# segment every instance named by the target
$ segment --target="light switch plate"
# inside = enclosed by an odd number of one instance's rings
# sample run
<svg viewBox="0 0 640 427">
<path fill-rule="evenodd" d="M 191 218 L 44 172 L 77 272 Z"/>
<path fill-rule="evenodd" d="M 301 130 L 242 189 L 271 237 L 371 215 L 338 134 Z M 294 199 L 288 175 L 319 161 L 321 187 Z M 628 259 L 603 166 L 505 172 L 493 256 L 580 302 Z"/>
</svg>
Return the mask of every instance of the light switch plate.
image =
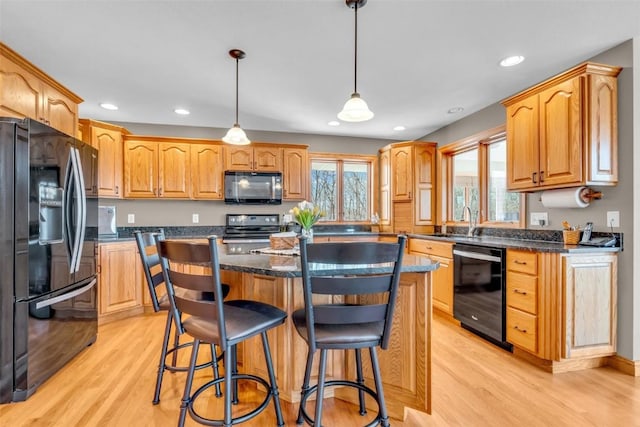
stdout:
<svg viewBox="0 0 640 427">
<path fill-rule="evenodd" d="M 128 214 L 127 218 L 127 222 L 130 224 L 136 223 L 135 222 L 135 214 Z"/>
<path fill-rule="evenodd" d="M 620 227 L 620 212 L 618 211 L 607 211 L 607 227 Z"/>
<path fill-rule="evenodd" d="M 195 213 L 193 214 L 192 215 L 192 223 L 199 223 L 199 214 Z"/>
</svg>

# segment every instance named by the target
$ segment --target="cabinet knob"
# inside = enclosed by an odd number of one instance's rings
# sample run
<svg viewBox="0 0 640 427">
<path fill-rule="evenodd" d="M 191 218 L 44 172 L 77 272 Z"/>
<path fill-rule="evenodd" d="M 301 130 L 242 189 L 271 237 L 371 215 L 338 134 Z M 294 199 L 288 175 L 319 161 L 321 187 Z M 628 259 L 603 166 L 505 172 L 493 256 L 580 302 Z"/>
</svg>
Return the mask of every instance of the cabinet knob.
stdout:
<svg viewBox="0 0 640 427">
<path fill-rule="evenodd" d="M 162 187 L 160 187 L 159 190 L 159 196 L 162 196 L 163 192 Z"/>
<path fill-rule="evenodd" d="M 528 264 L 524 261 L 514 260 L 514 263 L 517 264 L 521 265 L 525 265 Z"/>
<path fill-rule="evenodd" d="M 119 186 L 116 185 L 115 188 L 115 194 L 119 194 Z"/>
<path fill-rule="evenodd" d="M 527 292 L 525 291 L 523 291 L 519 289 L 514 289 L 514 293 L 516 293 L 522 295 L 527 295 Z"/>
<path fill-rule="evenodd" d="M 544 182 L 544 171 L 540 171 L 540 183 Z"/>
<path fill-rule="evenodd" d="M 536 176 L 537 176 L 537 172 L 533 172 L 532 175 L 532 181 L 535 185 L 537 183 Z"/>
<path fill-rule="evenodd" d="M 528 330 L 524 329 L 519 328 L 516 324 L 513 328 L 518 331 L 523 333 L 527 333 L 527 331 Z"/>
</svg>

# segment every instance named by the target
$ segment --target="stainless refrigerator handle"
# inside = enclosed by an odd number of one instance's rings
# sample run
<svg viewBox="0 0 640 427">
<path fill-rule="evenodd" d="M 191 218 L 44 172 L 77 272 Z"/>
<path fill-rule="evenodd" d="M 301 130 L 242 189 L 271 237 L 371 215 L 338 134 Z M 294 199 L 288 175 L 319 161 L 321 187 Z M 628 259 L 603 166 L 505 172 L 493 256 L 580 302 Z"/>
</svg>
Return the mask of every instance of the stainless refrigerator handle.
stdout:
<svg viewBox="0 0 640 427">
<path fill-rule="evenodd" d="M 74 178 L 73 157 L 70 150 L 69 158 L 67 164 L 64 187 L 63 202 L 65 219 L 64 232 L 66 235 L 66 247 L 71 260 L 69 264 L 69 273 L 74 274 L 74 266 L 75 260 L 74 256 L 75 252 L 75 248 L 72 241 L 73 237 L 70 225 L 72 223 L 71 202 L 72 193 L 71 188 L 74 184 Z"/>
<path fill-rule="evenodd" d="M 36 309 L 38 309 L 71 299 L 85 292 L 93 287 L 98 281 L 94 278 L 86 285 L 80 288 L 78 288 L 70 292 L 36 303 Z"/>
<path fill-rule="evenodd" d="M 75 188 L 77 202 L 75 205 L 75 220 L 75 228 L 71 262 L 70 268 L 70 272 L 74 273 L 78 271 L 80 246 L 80 233 L 82 210 L 82 204 L 80 200 L 83 194 L 80 195 L 78 165 L 78 153 L 76 148 L 72 147 L 70 153 L 71 161 L 72 165 L 73 185 Z"/>
<path fill-rule="evenodd" d="M 79 192 L 78 196 L 81 209 L 79 231 L 80 238 L 77 248 L 76 266 L 75 271 L 79 272 L 85 238 L 87 217 L 86 196 L 86 189 L 84 179 L 83 167 L 79 150 L 75 147 L 76 156 L 77 174 L 79 186 Z"/>
</svg>

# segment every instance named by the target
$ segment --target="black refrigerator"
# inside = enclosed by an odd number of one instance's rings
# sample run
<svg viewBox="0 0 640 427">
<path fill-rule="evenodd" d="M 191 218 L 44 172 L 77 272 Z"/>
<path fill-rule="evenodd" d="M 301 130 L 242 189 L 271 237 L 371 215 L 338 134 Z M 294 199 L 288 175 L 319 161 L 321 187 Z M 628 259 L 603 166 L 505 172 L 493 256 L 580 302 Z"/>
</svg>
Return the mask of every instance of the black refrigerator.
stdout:
<svg viewBox="0 0 640 427">
<path fill-rule="evenodd" d="M 97 149 L 36 121 L 27 119 L 0 118 L 0 403 L 25 400 L 46 380 L 97 338 L 97 305 L 96 272 L 98 200 L 97 191 Z"/>
</svg>

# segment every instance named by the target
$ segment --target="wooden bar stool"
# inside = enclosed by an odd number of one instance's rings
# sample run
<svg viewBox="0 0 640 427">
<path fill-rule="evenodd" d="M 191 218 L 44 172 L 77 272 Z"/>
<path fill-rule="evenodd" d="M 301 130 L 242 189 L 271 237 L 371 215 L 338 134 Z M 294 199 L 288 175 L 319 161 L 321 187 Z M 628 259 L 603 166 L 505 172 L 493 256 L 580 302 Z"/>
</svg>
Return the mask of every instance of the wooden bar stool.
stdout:
<svg viewBox="0 0 640 427">
<path fill-rule="evenodd" d="M 216 236 L 211 236 L 207 244 L 166 240 L 157 242 L 162 267 L 177 331 L 181 334 L 185 333 L 193 338 L 192 355 L 182 401 L 178 425 L 183 427 L 187 412 L 195 421 L 207 425 L 217 425 L 230 426 L 252 419 L 265 409 L 273 399 L 278 427 L 284 425 L 276 379 L 267 335 L 267 331 L 283 324 L 287 316 L 285 312 L 276 307 L 256 301 L 241 300 L 223 301 L 223 296 Z M 198 349 L 201 343 L 216 344 L 224 353 L 225 378 L 214 378 L 192 392 L 192 386 Z M 236 345 L 257 335 L 261 336 L 264 355 L 269 378 L 265 379 L 254 375 L 237 373 L 234 361 Z M 232 400 L 238 380 L 248 380 L 256 382 L 263 386 L 267 391 L 264 401 L 248 413 L 234 417 L 232 411 Z M 207 389 L 224 383 L 224 414 L 223 419 L 208 418 L 198 413 L 194 407 L 194 402 Z M 175 264 L 189 264 L 211 267 L 211 274 L 204 275 L 181 271 L 175 268 Z M 213 301 L 198 298 L 198 294 L 211 291 L 214 296 Z"/>
<path fill-rule="evenodd" d="M 308 343 L 308 353 L 297 423 L 301 424 L 305 421 L 311 425 L 320 426 L 322 421 L 323 395 L 325 387 L 338 386 L 356 387 L 358 391 L 361 416 L 366 413 L 364 398 L 366 393 L 375 399 L 379 408 L 377 416 L 368 426 L 378 425 L 389 426 L 376 347 L 386 349 L 389 343 L 393 314 L 396 301 L 406 236 L 399 236 L 397 243 L 368 242 L 308 243 L 305 237 L 300 237 L 300 248 L 304 301 L 305 307 L 292 313 L 292 319 L 299 335 Z M 348 379 L 325 381 L 327 350 L 355 350 L 356 372 L 356 382 Z M 326 270 L 336 270 L 335 266 L 344 264 L 371 265 L 368 273 L 337 276 L 326 276 Z M 365 385 L 363 376 L 361 349 L 369 349 L 375 385 L 375 390 Z M 309 386 L 314 354 L 320 349 L 320 360 L 317 385 Z M 314 303 L 314 295 L 332 295 L 344 297 L 345 303 Z M 316 393 L 315 415 L 313 419 L 306 413 L 305 404 L 312 393 Z"/>
</svg>

